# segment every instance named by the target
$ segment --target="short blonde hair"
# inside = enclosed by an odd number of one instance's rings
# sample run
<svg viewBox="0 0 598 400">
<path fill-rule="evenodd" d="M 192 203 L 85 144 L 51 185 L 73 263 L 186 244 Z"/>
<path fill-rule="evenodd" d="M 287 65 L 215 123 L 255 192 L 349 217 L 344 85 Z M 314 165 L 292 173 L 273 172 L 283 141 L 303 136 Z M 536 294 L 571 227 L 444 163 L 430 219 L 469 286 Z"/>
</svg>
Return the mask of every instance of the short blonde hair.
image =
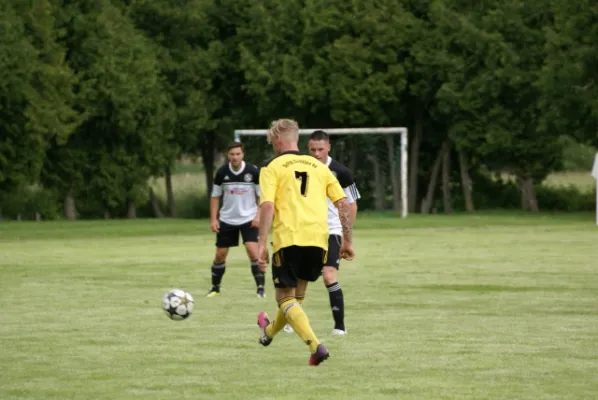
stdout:
<svg viewBox="0 0 598 400">
<path fill-rule="evenodd" d="M 278 137 L 282 139 L 287 142 L 298 142 L 298 134 L 299 126 L 297 121 L 289 119 L 279 119 L 272 122 L 269 130 L 268 131 L 268 142 L 272 142 L 271 141 L 273 137 Z"/>
</svg>

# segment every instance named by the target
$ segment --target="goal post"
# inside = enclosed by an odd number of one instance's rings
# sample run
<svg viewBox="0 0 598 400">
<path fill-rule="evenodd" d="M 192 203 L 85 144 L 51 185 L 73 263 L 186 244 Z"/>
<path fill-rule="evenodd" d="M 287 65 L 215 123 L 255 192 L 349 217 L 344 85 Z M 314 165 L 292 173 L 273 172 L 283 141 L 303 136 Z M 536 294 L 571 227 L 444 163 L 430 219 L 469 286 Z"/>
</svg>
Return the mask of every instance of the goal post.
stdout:
<svg viewBox="0 0 598 400">
<path fill-rule="evenodd" d="M 406 218 L 408 214 L 408 187 L 407 183 L 408 179 L 408 154 L 407 150 L 408 144 L 408 130 L 404 127 L 382 127 L 378 128 L 346 128 L 324 129 L 299 129 L 299 135 L 307 135 L 317 130 L 322 130 L 331 135 L 400 135 L 399 158 L 400 156 L 400 191 L 401 203 L 400 207 L 401 217 Z M 241 136 L 267 136 L 268 129 L 239 129 L 234 131 L 234 141 L 241 142 Z"/>
<path fill-rule="evenodd" d="M 591 173 L 592 177 L 596 180 L 596 223 L 598 226 L 598 153 L 596 153 L 593 166 Z"/>
</svg>

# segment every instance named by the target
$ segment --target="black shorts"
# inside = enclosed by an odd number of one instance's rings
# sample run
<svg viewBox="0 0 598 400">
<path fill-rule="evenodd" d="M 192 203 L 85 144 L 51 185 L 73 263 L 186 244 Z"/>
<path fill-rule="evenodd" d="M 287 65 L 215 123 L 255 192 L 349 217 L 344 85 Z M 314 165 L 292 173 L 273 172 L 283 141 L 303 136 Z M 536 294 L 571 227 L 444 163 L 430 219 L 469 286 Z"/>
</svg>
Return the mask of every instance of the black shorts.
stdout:
<svg viewBox="0 0 598 400">
<path fill-rule="evenodd" d="M 338 270 L 340 263 L 340 252 L 342 241 L 342 236 L 332 234 L 334 235 L 329 235 L 328 244 L 328 250 L 326 259 L 323 265 L 333 267 Z"/>
<path fill-rule="evenodd" d="M 223 248 L 236 247 L 239 243 L 239 233 L 242 235 L 243 243 L 248 242 L 258 242 L 259 230 L 258 228 L 251 227 L 251 221 L 241 225 L 230 225 L 219 220 L 220 228 L 216 238 L 216 247 Z"/>
<path fill-rule="evenodd" d="M 289 246 L 281 249 L 272 256 L 272 276 L 275 288 L 295 288 L 299 279 L 311 282 L 315 281 L 320 277 L 324 261 L 326 257 L 326 251 L 322 248 L 311 246 Z"/>
</svg>

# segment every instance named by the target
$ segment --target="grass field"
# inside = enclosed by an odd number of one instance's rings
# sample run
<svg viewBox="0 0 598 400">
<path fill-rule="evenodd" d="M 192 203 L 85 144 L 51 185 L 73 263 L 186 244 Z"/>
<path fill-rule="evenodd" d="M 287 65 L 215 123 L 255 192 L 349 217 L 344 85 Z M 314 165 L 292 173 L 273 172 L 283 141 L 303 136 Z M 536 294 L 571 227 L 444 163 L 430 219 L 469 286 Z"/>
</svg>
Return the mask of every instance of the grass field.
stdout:
<svg viewBox="0 0 598 400">
<path fill-rule="evenodd" d="M 377 215 L 363 215 L 355 231 L 357 260 L 341 265 L 341 283 L 345 292 L 349 337 L 329 337 L 332 326 L 327 293 L 320 281 L 310 288 L 305 306 L 314 328 L 333 356 L 318 368 L 307 367 L 308 349 L 296 336 L 281 333 L 268 349 L 259 346 L 255 318 L 258 311 L 276 312 L 269 279 L 269 300 L 256 300 L 249 266 L 241 249 L 232 250 L 224 280 L 223 297 L 208 299 L 201 296 L 208 290 L 214 239 L 205 220 L 162 220 L 30 223 L 0 223 L 0 300 L 4 306 L 0 316 L 0 399 L 144 399 L 479 399 L 596 399 L 598 391 L 598 232 L 593 215 L 530 215 L 517 213 L 468 216 L 413 216 L 406 220 Z M 197 297 L 195 314 L 184 322 L 170 322 L 159 308 L 162 294 L 174 287 L 183 287 Z"/>
</svg>

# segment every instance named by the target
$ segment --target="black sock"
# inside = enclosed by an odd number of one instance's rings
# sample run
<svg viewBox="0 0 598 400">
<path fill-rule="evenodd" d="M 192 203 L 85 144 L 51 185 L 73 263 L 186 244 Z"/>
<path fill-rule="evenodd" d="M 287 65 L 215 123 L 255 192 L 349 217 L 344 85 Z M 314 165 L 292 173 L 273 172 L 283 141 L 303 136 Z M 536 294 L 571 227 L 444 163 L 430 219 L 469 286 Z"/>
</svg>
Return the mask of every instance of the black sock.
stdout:
<svg viewBox="0 0 598 400">
<path fill-rule="evenodd" d="M 257 288 L 258 291 L 262 291 L 264 290 L 265 282 L 265 277 L 264 273 L 259 270 L 259 266 L 257 261 L 251 261 L 251 269 Z"/>
<path fill-rule="evenodd" d="M 220 285 L 226 268 L 225 263 L 218 264 L 214 263 L 211 268 L 212 274 L 212 291 L 216 291 L 219 292 L 220 290 Z"/>
<path fill-rule="evenodd" d="M 331 307 L 335 325 L 334 329 L 342 330 L 345 331 L 344 318 L 344 302 L 343 293 L 341 288 L 337 281 L 336 282 L 326 286 L 329 292 L 330 305 Z"/>
</svg>

